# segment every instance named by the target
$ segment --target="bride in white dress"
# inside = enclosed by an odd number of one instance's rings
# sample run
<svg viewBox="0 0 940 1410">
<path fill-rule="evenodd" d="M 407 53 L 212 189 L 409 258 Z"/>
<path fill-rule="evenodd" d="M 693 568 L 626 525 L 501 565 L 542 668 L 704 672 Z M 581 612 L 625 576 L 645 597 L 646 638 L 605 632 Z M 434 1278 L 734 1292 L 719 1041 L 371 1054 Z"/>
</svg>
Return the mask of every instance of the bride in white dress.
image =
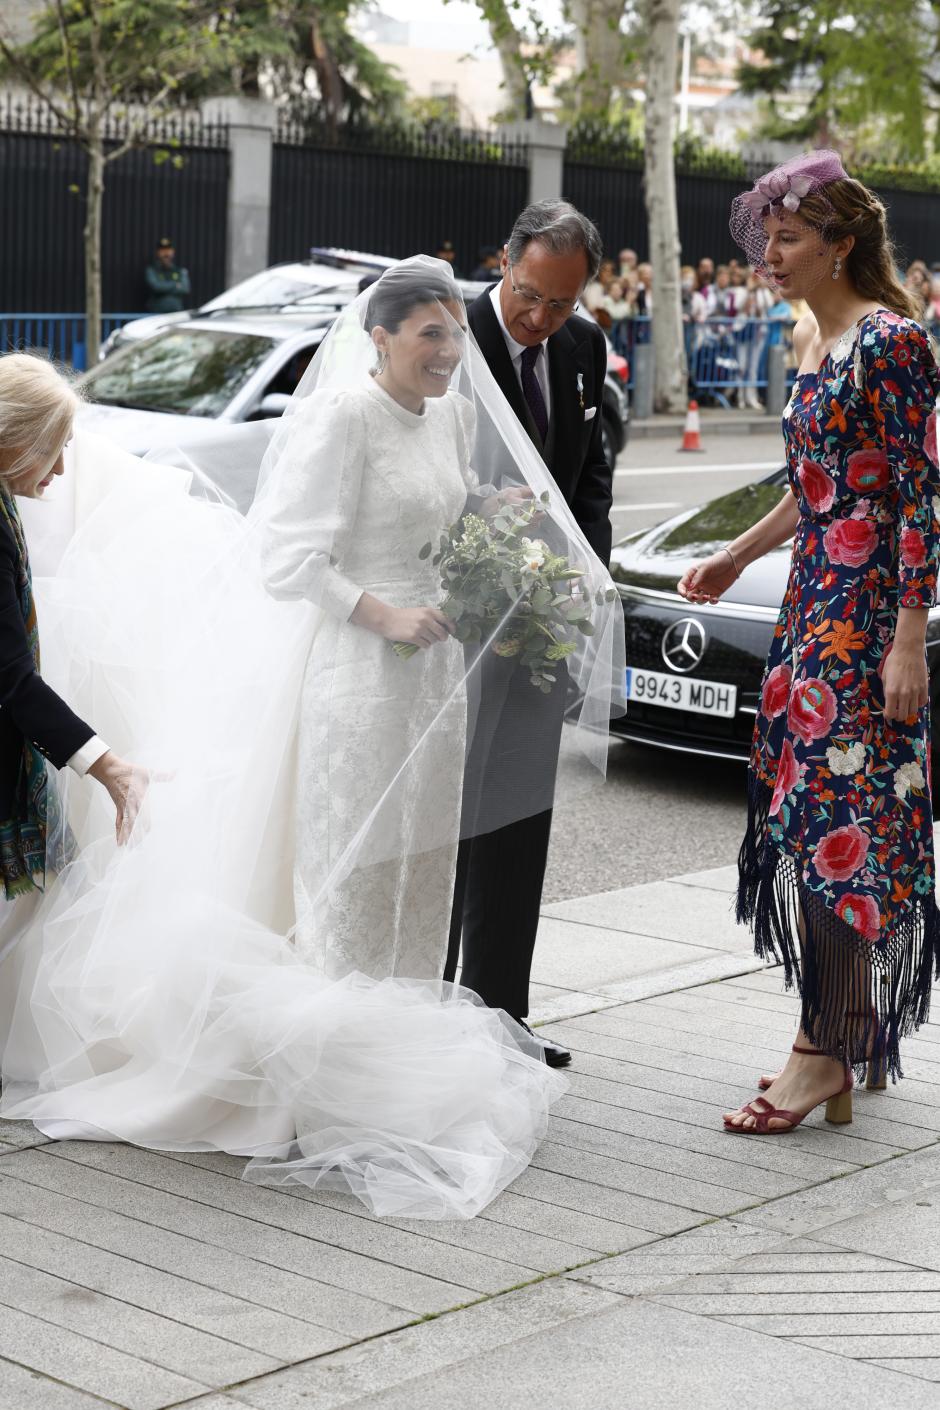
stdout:
<svg viewBox="0 0 940 1410">
<path fill-rule="evenodd" d="M 0 1039 L 1 1117 L 31 1120 L 52 1137 L 124 1141 L 164 1150 L 216 1150 L 249 1157 L 245 1179 L 352 1192 L 377 1214 L 435 1218 L 472 1217 L 523 1170 L 535 1151 L 563 1081 L 540 1061 L 516 1024 L 438 979 L 458 828 L 466 691 L 462 654 L 434 602 L 439 589 L 415 555 L 478 490 L 473 481 L 472 412 L 455 391 L 431 395 L 412 413 L 369 373 L 381 327 L 366 331 L 367 295 L 335 325 L 263 465 L 263 485 L 247 518 L 212 497 L 189 497 L 179 475 L 137 461 L 96 438 L 77 436 L 72 454 L 73 532 L 63 535 L 52 503 L 25 526 L 35 564 L 51 565 L 36 582 L 45 675 L 123 756 L 148 763 L 155 775 L 131 846 L 115 848 L 112 816 L 84 780 L 59 779 L 73 857 L 50 886 L 3 963 L 0 983 L 11 998 Z M 582 706 L 568 731 L 582 757 L 602 763 L 623 635 L 618 604 L 606 602 L 610 582 L 561 503 L 552 501 L 552 530 L 582 567 L 595 604 L 588 646 L 568 663 Z M 470 342 L 451 379 L 500 432 L 528 490 L 538 495 L 554 487 Z M 315 952 L 351 973 L 331 981 L 306 960 Z M 425 649 L 401 661 L 387 638 L 408 636 Z M 418 259 L 397 268 L 447 278 L 440 263 Z M 525 811 L 518 792 L 497 807 Z"/>
<path fill-rule="evenodd" d="M 447 278 L 407 266 L 380 280 L 372 289 L 365 323 L 375 347 L 374 375 L 349 388 L 322 388 L 303 400 L 277 453 L 278 473 L 266 506 L 261 566 L 271 596 L 314 601 L 324 614 L 311 646 L 303 683 L 298 750 L 295 875 L 296 940 L 304 956 L 331 979 L 356 971 L 376 977 L 441 978 L 454 880 L 466 733 L 463 653 L 450 622 L 433 604 L 440 594 L 439 573 L 419 551 L 456 521 L 479 487 L 470 464 L 475 415 L 473 404 L 449 385 L 463 353 L 464 309 Z M 363 823 L 390 789 L 394 794 L 347 876 L 337 879 L 336 870 Z M 413 768 L 407 808 L 402 807 L 393 782 L 404 760 L 420 754 L 420 768 Z M 417 656 L 403 660 L 389 645 L 396 640 L 418 646 Z"/>
</svg>

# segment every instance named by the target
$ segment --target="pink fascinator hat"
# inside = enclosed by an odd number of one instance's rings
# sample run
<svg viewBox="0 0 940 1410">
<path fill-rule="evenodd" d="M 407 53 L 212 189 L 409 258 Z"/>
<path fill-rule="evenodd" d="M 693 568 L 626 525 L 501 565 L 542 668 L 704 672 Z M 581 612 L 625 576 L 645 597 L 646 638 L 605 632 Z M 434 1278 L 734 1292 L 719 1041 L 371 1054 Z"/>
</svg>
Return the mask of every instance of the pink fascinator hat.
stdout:
<svg viewBox="0 0 940 1410">
<path fill-rule="evenodd" d="M 732 203 L 730 225 L 732 236 L 746 254 L 750 265 L 759 266 L 767 243 L 767 235 L 764 222 L 769 217 L 783 218 L 787 213 L 797 214 L 804 199 L 825 189 L 834 182 L 849 178 L 838 153 L 828 149 L 820 149 L 802 154 L 783 163 L 756 181 L 752 190 L 738 196 Z"/>
</svg>

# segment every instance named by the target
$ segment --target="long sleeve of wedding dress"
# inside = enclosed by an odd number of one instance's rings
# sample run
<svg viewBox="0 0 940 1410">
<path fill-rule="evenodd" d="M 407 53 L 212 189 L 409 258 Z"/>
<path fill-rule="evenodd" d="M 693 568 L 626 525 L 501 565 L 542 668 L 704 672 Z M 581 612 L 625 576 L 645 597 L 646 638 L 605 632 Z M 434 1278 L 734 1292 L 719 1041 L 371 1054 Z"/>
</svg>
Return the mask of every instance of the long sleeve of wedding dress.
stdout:
<svg viewBox="0 0 940 1410">
<path fill-rule="evenodd" d="M 363 591 L 336 566 L 348 550 L 354 527 L 365 459 L 366 422 L 362 412 L 362 397 L 344 391 L 310 397 L 293 421 L 266 509 L 262 551 L 262 569 L 266 587 L 273 597 L 287 600 L 304 598 L 341 620 L 348 619 Z"/>
</svg>

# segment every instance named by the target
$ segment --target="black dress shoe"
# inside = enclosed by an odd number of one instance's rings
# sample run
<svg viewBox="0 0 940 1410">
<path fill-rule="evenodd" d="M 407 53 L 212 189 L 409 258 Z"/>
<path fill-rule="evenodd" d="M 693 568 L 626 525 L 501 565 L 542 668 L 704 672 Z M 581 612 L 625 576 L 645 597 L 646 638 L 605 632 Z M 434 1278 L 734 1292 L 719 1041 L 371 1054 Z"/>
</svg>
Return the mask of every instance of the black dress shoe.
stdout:
<svg viewBox="0 0 940 1410">
<path fill-rule="evenodd" d="M 571 1053 L 565 1047 L 549 1038 L 533 1031 L 524 1020 L 516 1020 L 525 1031 L 541 1048 L 548 1066 L 557 1067 L 567 1066 L 571 1061 Z"/>
</svg>

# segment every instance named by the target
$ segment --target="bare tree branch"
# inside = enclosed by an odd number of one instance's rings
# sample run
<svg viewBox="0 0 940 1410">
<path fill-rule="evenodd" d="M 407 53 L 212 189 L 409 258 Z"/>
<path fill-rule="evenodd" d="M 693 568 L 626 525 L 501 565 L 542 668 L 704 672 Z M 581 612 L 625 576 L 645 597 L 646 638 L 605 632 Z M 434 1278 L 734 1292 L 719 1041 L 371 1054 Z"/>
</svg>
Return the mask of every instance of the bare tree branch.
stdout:
<svg viewBox="0 0 940 1410">
<path fill-rule="evenodd" d="M 76 117 L 81 113 L 81 106 L 74 67 L 72 52 L 66 32 L 66 21 L 63 0 L 55 0 L 56 16 L 69 84 L 73 107 Z"/>
</svg>

